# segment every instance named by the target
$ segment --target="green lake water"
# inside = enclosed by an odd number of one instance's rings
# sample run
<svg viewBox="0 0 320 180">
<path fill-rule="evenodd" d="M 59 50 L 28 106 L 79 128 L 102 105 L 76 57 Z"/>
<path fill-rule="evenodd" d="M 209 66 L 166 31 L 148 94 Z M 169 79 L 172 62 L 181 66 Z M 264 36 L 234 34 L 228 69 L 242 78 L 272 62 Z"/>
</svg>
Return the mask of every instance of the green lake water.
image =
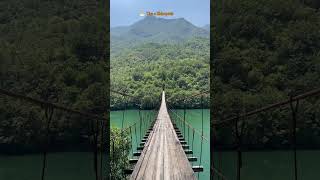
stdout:
<svg viewBox="0 0 320 180">
<path fill-rule="evenodd" d="M 294 166 L 293 151 L 264 151 L 262 152 L 245 152 L 242 157 L 243 161 L 241 172 L 241 179 L 244 180 L 294 180 Z M 319 164 L 320 160 L 320 150 L 314 151 L 299 150 L 297 153 L 297 162 L 298 176 L 297 180 L 319 180 L 320 178 Z M 216 152 L 214 155 L 215 166 L 220 169 L 223 175 L 229 180 L 236 180 L 236 172 L 237 152 Z"/>
<path fill-rule="evenodd" d="M 47 166 L 45 174 L 45 180 L 94 180 L 93 155 L 92 153 L 84 152 L 70 152 L 66 153 L 49 153 L 47 157 Z M 42 164 L 42 155 L 38 154 L 33 155 L 15 156 L 6 156 L 0 155 L 0 180 L 41 180 Z"/>
</svg>

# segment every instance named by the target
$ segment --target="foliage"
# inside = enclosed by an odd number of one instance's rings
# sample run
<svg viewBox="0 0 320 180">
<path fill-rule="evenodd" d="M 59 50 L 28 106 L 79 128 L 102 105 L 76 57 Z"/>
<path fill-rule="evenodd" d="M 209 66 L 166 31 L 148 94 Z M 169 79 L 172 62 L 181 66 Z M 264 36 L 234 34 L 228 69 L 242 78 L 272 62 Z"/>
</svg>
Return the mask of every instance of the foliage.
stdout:
<svg viewBox="0 0 320 180">
<path fill-rule="evenodd" d="M 129 157 L 130 146 L 131 144 L 129 136 L 128 131 L 124 131 L 120 129 L 116 128 L 112 128 L 110 134 L 110 166 L 111 168 L 110 173 L 111 179 L 118 180 L 127 178 L 125 177 L 124 171 L 129 165 L 128 157 Z"/>
<path fill-rule="evenodd" d="M 10 91 L 82 111 L 102 115 L 107 108 L 107 103 L 108 66 L 105 57 L 107 47 L 105 32 L 103 1 L 86 0 L 72 1 L 39 1 L 31 0 L 15 1 L 5 0 L 0 2 L 0 59 L 1 63 L 0 82 L 0 88 Z M 43 117 L 44 108 L 37 107 L 33 104 L 23 105 L 26 103 L 7 98 L 1 98 L 0 140 L 0 144 L 7 144 L 9 139 L 16 139 L 20 136 L 37 137 L 39 129 L 44 128 Z M 83 132 L 79 126 L 85 126 L 79 118 L 66 113 L 59 112 L 55 115 L 53 129 L 61 139 L 80 136 Z M 63 123 L 71 119 L 74 129 L 66 133 L 63 128 Z M 74 138 L 74 142 L 79 142 L 81 138 Z M 21 138 L 18 142 L 23 143 Z"/>
<path fill-rule="evenodd" d="M 291 0 L 249 0 L 237 1 L 227 0 L 218 2 L 215 11 L 215 23 L 213 27 L 213 37 L 210 41 L 213 45 L 212 64 L 212 72 L 213 106 L 214 112 L 212 116 L 219 120 L 235 115 L 242 112 L 256 109 L 266 105 L 285 100 L 292 96 L 300 94 L 320 87 L 320 15 L 318 10 L 319 6 L 315 3 Z M 254 138 L 245 143 L 272 146 L 276 144 L 289 144 L 290 128 L 288 123 L 291 119 L 291 113 L 271 111 L 264 120 L 256 117 L 247 121 L 250 127 L 247 137 Z M 300 105 L 298 128 L 299 137 L 304 137 L 305 142 L 300 142 L 304 146 L 313 146 L 315 141 L 311 142 L 304 133 L 308 129 L 312 129 L 312 133 L 316 136 L 320 135 L 319 129 L 310 127 L 320 127 L 319 110 L 319 100 L 310 99 Z M 272 141 L 277 138 L 284 142 Z M 226 141 L 219 139 L 221 144 Z"/>
<path fill-rule="evenodd" d="M 201 97 L 187 98 L 194 94 L 209 90 L 209 39 L 205 38 L 193 38 L 184 43 L 178 44 L 168 44 L 150 43 L 142 44 L 133 48 L 128 48 L 118 55 L 111 57 L 111 85 L 112 89 L 124 91 L 138 98 L 135 99 L 131 98 L 125 98 L 112 93 L 111 96 L 111 105 L 114 109 L 135 107 L 134 102 L 139 102 L 143 108 L 152 108 L 156 106 L 155 102 L 158 103 L 163 86 L 165 86 L 166 93 L 171 100 L 170 104 L 177 108 L 181 108 L 185 105 L 181 103 L 184 99 L 188 99 L 186 106 L 189 108 L 200 108 Z M 208 98 L 206 98 L 205 107 L 208 107 Z"/>
</svg>

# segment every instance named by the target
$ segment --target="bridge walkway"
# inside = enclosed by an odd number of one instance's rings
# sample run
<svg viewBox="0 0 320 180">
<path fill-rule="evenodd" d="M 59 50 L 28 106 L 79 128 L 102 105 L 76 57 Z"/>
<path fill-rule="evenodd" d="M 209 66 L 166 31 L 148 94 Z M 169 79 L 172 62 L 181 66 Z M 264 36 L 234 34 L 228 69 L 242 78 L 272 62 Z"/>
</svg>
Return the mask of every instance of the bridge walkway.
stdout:
<svg viewBox="0 0 320 180">
<path fill-rule="evenodd" d="M 174 127 L 169 116 L 165 99 L 165 92 L 162 92 L 162 99 L 160 108 L 158 114 L 157 118 L 139 158 L 137 164 L 136 164 L 130 177 L 131 180 L 142 180 L 140 179 L 149 180 L 149 179 L 156 180 L 192 180 L 197 179 L 190 163 L 189 162 L 184 150 L 175 131 Z"/>
</svg>

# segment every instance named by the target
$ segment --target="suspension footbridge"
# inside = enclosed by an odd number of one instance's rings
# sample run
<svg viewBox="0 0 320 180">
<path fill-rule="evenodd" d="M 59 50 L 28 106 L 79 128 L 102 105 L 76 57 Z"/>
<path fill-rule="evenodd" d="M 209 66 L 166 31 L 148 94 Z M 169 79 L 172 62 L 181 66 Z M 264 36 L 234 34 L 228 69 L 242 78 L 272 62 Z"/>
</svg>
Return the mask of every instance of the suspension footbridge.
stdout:
<svg viewBox="0 0 320 180">
<path fill-rule="evenodd" d="M 135 179 L 199 179 L 199 173 L 210 170 L 209 166 L 210 164 L 203 159 L 203 143 L 210 143 L 203 133 L 203 110 L 201 110 L 201 116 L 202 130 L 193 128 L 186 120 L 186 108 L 181 116 L 168 104 L 170 99 L 166 99 L 165 92 L 162 92 L 162 97 L 160 107 L 154 108 L 158 111 L 157 116 L 148 115 L 144 116 L 139 105 L 139 118 L 134 123 L 124 128 L 123 120 L 119 134 L 124 134 L 129 135 L 131 147 L 129 150 L 120 146 L 118 155 L 124 155 L 129 166 L 125 169 L 120 170 L 126 178 Z M 106 168 L 106 162 L 110 162 L 110 167 L 114 163 L 112 157 L 117 154 L 115 148 L 115 140 L 110 137 L 110 148 L 106 143 L 106 139 L 109 139 L 109 118 L 96 114 L 85 112 L 20 94 L 0 89 L 0 94 L 5 95 L 2 100 L 7 101 L 7 100 L 16 101 L 29 104 L 43 110 L 43 117 L 42 126 L 43 136 L 40 141 L 41 145 L 37 152 L 42 153 L 42 158 L 41 165 L 39 169 L 41 173 L 41 180 L 48 179 L 48 157 L 53 151 L 51 150 L 59 141 L 53 138 L 57 136 L 55 130 L 57 127 L 66 129 L 65 132 L 73 127 L 72 121 L 78 120 L 87 126 L 81 126 L 82 130 L 81 138 L 84 144 L 79 146 L 85 151 L 92 151 L 92 161 L 88 165 L 93 172 L 92 179 L 103 180 L 112 169 Z M 128 97 L 137 98 L 123 93 L 116 92 L 120 95 Z M 201 106 L 203 109 L 203 98 L 201 98 Z M 127 151 L 132 151 L 132 153 L 126 154 Z M 111 174 L 109 178 L 113 179 Z M 66 140 L 62 142 L 70 142 Z"/>
<path fill-rule="evenodd" d="M 167 108 L 165 98 L 165 92 L 162 92 L 162 99 L 160 108 L 155 122 L 148 132 L 143 141 L 146 141 L 143 144 L 144 147 L 134 168 L 133 172 L 130 177 L 131 180 L 138 179 L 155 179 L 153 180 L 163 179 L 167 180 L 174 179 L 186 179 L 191 180 L 196 178 L 194 171 L 185 153 L 190 153 L 190 151 L 187 151 L 188 146 L 182 138 L 179 138 L 179 130 L 175 127 L 170 118 Z M 201 167 L 194 167 L 194 169 L 201 169 Z"/>
<path fill-rule="evenodd" d="M 182 117 L 175 113 L 170 106 L 169 99 L 165 99 L 165 94 L 163 91 L 162 98 L 157 117 L 142 118 L 139 111 L 140 119 L 128 127 L 124 128 L 122 123 L 121 133 L 128 132 L 129 137 L 131 133 L 131 144 L 132 156 L 126 156 L 131 167 L 124 171 L 129 179 L 199 179 L 199 172 L 211 170 L 211 177 L 217 178 L 223 180 L 229 178 L 230 174 L 224 172 L 222 161 L 214 162 L 212 158 L 209 166 L 204 166 L 203 162 L 207 160 L 202 158 L 202 148 L 203 142 L 209 143 L 209 141 L 203 134 L 203 112 L 202 115 L 202 132 L 192 127 L 186 120 L 186 109 L 184 109 Z M 73 142 L 67 139 L 62 141 L 53 137 L 58 137 L 57 128 L 63 128 L 66 133 L 75 127 L 80 129 L 82 133 L 79 137 L 85 144 L 73 143 L 87 151 L 92 151 L 92 160 L 89 164 L 90 168 L 93 173 L 92 179 L 101 180 L 109 177 L 110 168 L 106 168 L 105 162 L 113 162 L 108 158 L 114 156 L 114 140 L 110 137 L 110 148 L 106 143 L 109 138 L 109 132 L 110 126 L 108 117 L 73 109 L 57 104 L 37 99 L 20 94 L 0 89 L 1 98 L 2 102 L 10 101 L 17 102 L 17 105 L 23 106 L 38 107 L 37 110 L 43 111 L 43 118 L 39 121 L 42 134 L 41 138 L 37 142 L 40 144 L 36 152 L 42 152 L 42 159 L 39 169 L 42 180 L 48 179 L 48 162 L 47 157 L 54 145 Z M 215 153 L 219 147 L 223 147 L 224 144 L 218 140 L 223 138 L 218 137 L 217 130 L 226 127 L 227 133 L 235 139 L 232 139 L 232 150 L 236 150 L 235 179 L 246 179 L 242 174 L 242 168 L 246 163 L 241 154 L 249 147 L 257 148 L 253 145 L 246 143 L 245 135 L 250 133 L 260 121 L 256 120 L 265 117 L 270 117 L 265 113 L 282 113 L 281 117 L 286 125 L 282 128 L 287 129 L 288 140 L 287 147 L 292 148 L 293 166 L 292 178 L 298 179 L 300 170 L 298 164 L 299 157 L 297 151 L 298 146 L 302 143 L 297 137 L 302 132 L 303 128 L 309 131 L 308 127 L 301 117 L 308 115 L 311 120 L 317 121 L 318 97 L 320 94 L 320 89 L 315 89 L 299 95 L 293 96 L 286 100 L 274 103 L 257 109 L 242 113 L 238 113 L 230 118 L 220 118 L 211 122 L 212 131 L 210 139 L 210 145 L 215 145 Z M 199 150 L 199 155 L 194 152 L 194 142 L 198 142 Z M 85 126 L 77 127 L 72 121 L 79 122 L 81 119 Z M 15 129 L 15 135 L 26 136 L 24 131 L 19 133 Z M 34 121 L 34 118 L 30 112 L 26 118 Z M 195 135 L 199 135 L 200 139 L 195 140 Z M 127 94 L 116 92 L 124 97 Z M 265 123 L 272 120 L 266 118 Z M 124 148 L 121 154 L 125 154 Z M 307 104 L 309 108 L 304 108 Z M 218 155 L 219 160 L 222 156 Z M 198 177 L 194 176 L 197 172 Z"/>
</svg>

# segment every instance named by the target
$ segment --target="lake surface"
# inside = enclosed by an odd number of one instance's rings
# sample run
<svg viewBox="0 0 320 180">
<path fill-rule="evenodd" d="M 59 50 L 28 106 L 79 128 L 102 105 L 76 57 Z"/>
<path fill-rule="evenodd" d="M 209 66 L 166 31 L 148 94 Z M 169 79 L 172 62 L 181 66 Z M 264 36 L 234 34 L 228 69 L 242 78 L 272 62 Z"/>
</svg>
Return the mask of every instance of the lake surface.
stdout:
<svg viewBox="0 0 320 180">
<path fill-rule="evenodd" d="M 93 161 L 93 154 L 86 152 L 70 152 L 66 153 L 49 153 L 47 157 L 47 166 L 45 176 L 45 180 L 94 180 L 95 178 L 94 174 Z M 32 154 L 34 155 L 16 156 L 0 156 L 0 180 L 41 180 L 42 164 L 42 155 L 38 154 Z"/>
<path fill-rule="evenodd" d="M 242 180 L 293 180 L 293 168 L 292 164 L 293 160 L 291 151 L 273 151 L 271 152 L 248 152 L 243 154 L 243 159 Z M 51 180 L 68 180 L 72 179 L 81 180 L 94 180 L 94 177 L 92 163 L 92 153 L 73 152 L 71 153 L 54 153 L 48 155 L 48 165 L 46 179 Z M 29 155 L 25 156 L 0 156 L 0 180 L 40 180 L 42 164 L 42 156 L 38 155 Z M 298 151 L 298 180 L 316 180 L 320 179 L 319 163 L 320 161 L 320 151 Z M 229 180 L 236 180 L 236 152 L 215 152 L 215 157 L 216 165 Z"/>
<path fill-rule="evenodd" d="M 246 180 L 294 180 L 294 166 L 293 151 L 265 151 L 263 152 L 247 152 L 243 153 L 243 166 L 241 170 L 241 179 Z M 320 161 L 320 151 L 311 151 L 299 150 L 297 153 L 298 180 L 316 180 L 320 179 L 319 163 Z M 236 168 L 237 152 L 215 152 L 214 156 L 215 166 L 225 175 L 228 180 L 236 180 Z"/>
</svg>

